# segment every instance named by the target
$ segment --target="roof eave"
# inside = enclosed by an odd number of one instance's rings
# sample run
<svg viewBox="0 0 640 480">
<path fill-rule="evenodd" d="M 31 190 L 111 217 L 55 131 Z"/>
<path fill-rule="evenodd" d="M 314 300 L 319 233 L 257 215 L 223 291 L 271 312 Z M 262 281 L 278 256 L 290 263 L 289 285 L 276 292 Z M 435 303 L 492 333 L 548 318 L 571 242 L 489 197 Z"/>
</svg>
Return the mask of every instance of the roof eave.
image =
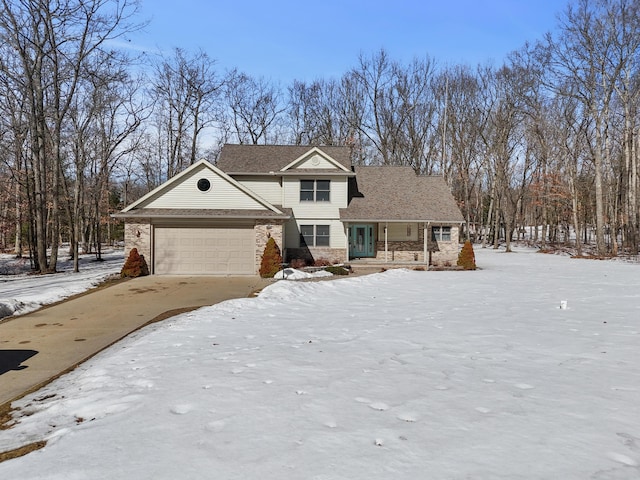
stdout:
<svg viewBox="0 0 640 480">
<path fill-rule="evenodd" d="M 122 219 L 131 218 L 167 219 L 165 218 L 182 219 L 261 219 L 268 219 L 266 220 L 278 219 L 287 220 L 291 218 L 291 215 L 284 214 L 262 215 L 225 215 L 191 214 L 182 215 L 168 214 L 158 214 L 139 212 L 134 213 L 126 212 L 121 212 L 119 213 L 111 214 L 111 218 L 118 218 Z"/>
<path fill-rule="evenodd" d="M 230 176 L 262 176 L 269 177 L 292 176 L 327 176 L 354 177 L 357 175 L 353 172 L 339 171 L 334 172 L 318 171 L 302 171 L 304 172 L 292 170 L 283 172 L 282 171 L 274 172 L 256 172 L 236 171 L 224 172 Z"/>
<path fill-rule="evenodd" d="M 387 219 L 374 217 L 372 218 L 340 218 L 340 221 L 344 223 L 345 222 L 352 223 L 356 222 L 363 223 L 369 223 L 373 222 L 378 223 L 405 223 L 409 222 L 416 223 L 431 223 L 454 224 L 460 224 L 464 223 L 464 220 L 443 220 L 415 219 L 411 218 L 395 219 Z"/>
</svg>

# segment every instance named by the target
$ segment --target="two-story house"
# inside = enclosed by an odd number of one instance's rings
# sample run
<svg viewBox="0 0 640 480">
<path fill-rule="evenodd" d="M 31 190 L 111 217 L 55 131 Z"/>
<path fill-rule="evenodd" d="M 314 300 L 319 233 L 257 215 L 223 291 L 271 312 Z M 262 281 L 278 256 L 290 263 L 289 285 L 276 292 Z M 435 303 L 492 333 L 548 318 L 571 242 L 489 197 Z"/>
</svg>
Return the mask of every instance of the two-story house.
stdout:
<svg viewBox="0 0 640 480">
<path fill-rule="evenodd" d="M 463 218 L 442 177 L 417 176 L 410 167 L 351 167 L 349 147 L 225 145 L 215 166 L 205 161 L 196 163 L 115 215 L 126 220 L 125 243 L 127 252 L 134 247 L 145 256 L 153 274 L 257 274 L 267 238 L 274 237 L 287 261 L 298 258 L 311 262 L 320 258 L 335 262 L 347 262 L 367 259 L 384 263 L 455 264 L 458 252 L 458 231 Z"/>
</svg>

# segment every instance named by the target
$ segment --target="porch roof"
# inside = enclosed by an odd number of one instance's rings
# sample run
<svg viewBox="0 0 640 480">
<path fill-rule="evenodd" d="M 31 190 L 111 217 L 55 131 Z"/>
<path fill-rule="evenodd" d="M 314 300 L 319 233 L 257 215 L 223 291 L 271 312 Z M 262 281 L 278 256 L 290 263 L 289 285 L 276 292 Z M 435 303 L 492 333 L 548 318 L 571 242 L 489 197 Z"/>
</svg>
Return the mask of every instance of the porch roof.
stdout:
<svg viewBox="0 0 640 480">
<path fill-rule="evenodd" d="M 391 166 L 377 167 L 366 166 L 355 168 L 356 178 L 350 179 L 349 206 L 340 210 L 340 219 L 344 222 L 421 222 L 444 223 L 463 223 L 464 219 L 450 191 L 443 178 L 439 176 L 417 176 L 411 167 L 395 167 Z"/>
</svg>

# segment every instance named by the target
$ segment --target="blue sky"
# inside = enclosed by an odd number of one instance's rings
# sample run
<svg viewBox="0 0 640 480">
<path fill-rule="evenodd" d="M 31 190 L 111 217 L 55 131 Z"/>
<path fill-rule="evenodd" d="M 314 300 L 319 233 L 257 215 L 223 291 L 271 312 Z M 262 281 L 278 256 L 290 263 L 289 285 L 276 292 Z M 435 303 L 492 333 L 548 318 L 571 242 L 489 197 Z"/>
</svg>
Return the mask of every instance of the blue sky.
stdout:
<svg viewBox="0 0 640 480">
<path fill-rule="evenodd" d="M 150 51 L 157 49 L 168 51 L 177 46 L 189 51 L 202 49 L 217 61 L 221 71 L 236 68 L 255 77 L 264 77 L 287 84 L 294 79 L 307 80 L 338 77 L 356 65 L 360 54 L 370 55 L 385 47 L 391 58 L 404 62 L 427 55 L 442 65 L 463 63 L 473 65 L 490 61 L 500 63 L 509 52 L 522 46 L 525 41 L 534 41 L 555 28 L 557 14 L 566 7 L 565 0 L 397 0 L 393 1 L 327 0 L 312 2 L 285 0 L 235 0 L 142 0 L 142 17 L 150 21 L 145 30 L 132 36 L 130 45 Z"/>
</svg>

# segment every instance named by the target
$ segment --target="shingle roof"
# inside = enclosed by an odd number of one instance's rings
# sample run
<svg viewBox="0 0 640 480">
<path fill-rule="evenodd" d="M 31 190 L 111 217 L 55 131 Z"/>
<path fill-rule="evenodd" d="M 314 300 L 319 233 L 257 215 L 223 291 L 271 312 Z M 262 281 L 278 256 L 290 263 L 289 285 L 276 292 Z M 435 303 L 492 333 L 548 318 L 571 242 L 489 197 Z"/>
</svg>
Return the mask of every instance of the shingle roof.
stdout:
<svg viewBox="0 0 640 480">
<path fill-rule="evenodd" d="M 456 223 L 465 221 L 450 191 L 443 178 L 438 176 L 417 176 L 411 167 L 382 166 L 382 167 L 365 166 L 355 168 L 356 177 L 351 182 L 350 202 L 347 208 L 340 209 L 340 220 L 345 221 L 426 221 L 448 223 Z"/>
<path fill-rule="evenodd" d="M 216 166 L 226 173 L 264 173 L 277 172 L 295 160 L 314 148 L 314 146 L 268 145 L 243 145 L 225 144 L 222 149 Z M 320 150 L 345 167 L 351 170 L 350 148 L 341 146 L 316 146 Z"/>
</svg>

